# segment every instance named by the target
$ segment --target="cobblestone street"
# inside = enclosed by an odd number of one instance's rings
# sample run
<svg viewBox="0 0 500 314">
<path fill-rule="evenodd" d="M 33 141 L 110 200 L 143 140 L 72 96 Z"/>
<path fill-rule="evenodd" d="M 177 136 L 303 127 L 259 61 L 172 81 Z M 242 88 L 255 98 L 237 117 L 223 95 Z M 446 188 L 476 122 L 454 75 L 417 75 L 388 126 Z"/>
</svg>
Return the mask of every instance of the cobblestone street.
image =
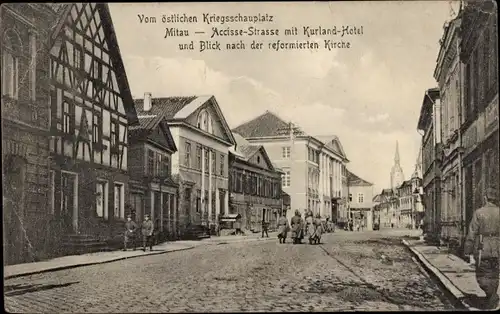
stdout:
<svg viewBox="0 0 500 314">
<path fill-rule="evenodd" d="M 110 263 L 10 279 L 5 281 L 5 307 L 8 312 L 201 312 L 228 311 L 332 311 L 355 310 L 437 310 L 454 309 L 437 286 L 422 272 L 398 237 L 381 232 L 348 233 L 339 232 L 324 236 L 322 245 L 306 245 L 279 244 L 277 240 L 215 245 L 203 245 L 191 250 L 138 258 Z"/>
</svg>

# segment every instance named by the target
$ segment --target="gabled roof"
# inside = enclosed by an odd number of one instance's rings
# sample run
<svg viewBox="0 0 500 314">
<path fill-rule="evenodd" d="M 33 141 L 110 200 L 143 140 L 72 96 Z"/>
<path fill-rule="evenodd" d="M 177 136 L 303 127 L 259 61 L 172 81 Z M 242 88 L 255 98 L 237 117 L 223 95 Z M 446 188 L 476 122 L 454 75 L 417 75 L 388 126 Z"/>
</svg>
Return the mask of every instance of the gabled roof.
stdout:
<svg viewBox="0 0 500 314">
<path fill-rule="evenodd" d="M 342 157 L 347 161 L 347 158 L 340 141 L 337 135 L 318 135 L 313 137 L 317 139 L 320 141 L 335 152 L 336 153 Z"/>
<path fill-rule="evenodd" d="M 129 137 L 131 137 L 140 140 L 146 140 L 149 135 L 158 127 L 162 128 L 162 132 L 171 148 L 174 152 L 178 151 L 176 145 L 169 128 L 166 119 L 160 116 L 155 117 L 138 117 L 138 125 L 129 126 Z"/>
<path fill-rule="evenodd" d="M 245 138 L 267 137 L 280 136 L 288 137 L 290 135 L 286 130 L 290 128 L 290 124 L 286 122 L 277 115 L 269 111 L 267 111 L 259 116 L 233 129 L 233 132 L 239 133 L 241 135 Z M 295 134 L 305 135 L 305 133 L 299 130 Z"/>
<path fill-rule="evenodd" d="M 217 114 L 219 115 L 221 123 L 229 139 L 230 143 L 234 145 L 236 142 L 230 128 L 225 120 L 221 110 L 214 96 L 212 95 L 205 95 L 203 96 L 193 96 L 171 97 L 167 97 L 151 98 L 151 109 L 148 111 L 144 111 L 144 99 L 134 99 L 135 107 L 139 116 L 162 116 L 169 121 L 183 121 L 185 119 L 199 108 L 209 102 L 212 104 Z"/>
<path fill-rule="evenodd" d="M 236 141 L 236 152 L 239 153 L 234 155 L 237 156 L 241 159 L 247 162 L 257 153 L 260 152 L 271 170 L 275 170 L 274 166 L 267 153 L 263 145 L 253 145 L 250 143 L 239 134 L 237 133 L 232 133 Z"/>
<path fill-rule="evenodd" d="M 126 73 L 120 51 L 108 5 L 105 3 L 93 3 L 97 8 L 101 18 L 102 25 L 110 52 L 110 58 L 113 64 L 116 75 L 117 82 L 123 97 L 123 103 L 129 125 L 132 125 L 138 123 L 137 115 Z M 70 4 L 61 4 L 58 6 L 52 6 L 53 10 L 56 11 L 59 16 L 59 20 L 57 25 L 54 29 L 51 38 L 51 45 L 53 45 L 57 39 L 67 20 L 73 6 L 79 3 L 72 3 Z M 87 3 L 83 5 L 90 5 Z"/>
<path fill-rule="evenodd" d="M 373 184 L 361 178 L 348 170 L 347 171 L 347 176 L 348 184 L 352 186 L 372 186 Z"/>
</svg>

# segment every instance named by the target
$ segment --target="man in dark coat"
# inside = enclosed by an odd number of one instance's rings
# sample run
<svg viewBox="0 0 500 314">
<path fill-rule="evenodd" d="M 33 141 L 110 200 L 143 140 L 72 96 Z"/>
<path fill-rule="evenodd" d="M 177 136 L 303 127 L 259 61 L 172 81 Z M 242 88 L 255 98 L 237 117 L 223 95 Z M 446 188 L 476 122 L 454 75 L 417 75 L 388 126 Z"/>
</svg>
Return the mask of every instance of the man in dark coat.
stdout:
<svg viewBox="0 0 500 314">
<path fill-rule="evenodd" d="M 142 224 L 142 228 L 143 246 L 143 251 L 146 251 L 146 246 L 149 245 L 150 249 L 150 251 L 152 251 L 153 239 L 153 233 L 154 229 L 153 222 L 149 219 L 149 215 L 147 214 L 146 213 L 145 218 L 145 219 Z"/>
<path fill-rule="evenodd" d="M 287 219 L 286 218 L 284 213 L 283 212 L 280 216 L 280 217 L 278 220 L 278 234 L 279 242 L 281 243 L 285 243 L 286 241 L 287 233 L 289 228 L 289 224 Z"/>
<path fill-rule="evenodd" d="M 291 219 L 291 238 L 293 239 L 293 243 L 296 244 L 300 242 L 302 236 L 303 226 L 302 219 L 299 211 L 297 209 L 294 216 Z"/>
<path fill-rule="evenodd" d="M 487 189 L 485 197 L 486 204 L 474 212 L 470 225 L 464 248 L 465 255 L 472 256 L 476 263 L 476 279 L 480 287 L 486 293 L 486 301 L 484 305 L 489 309 L 494 309 L 498 307 L 499 299 L 497 292 L 499 285 L 499 268 L 500 242 L 499 227 L 500 215 L 498 187 L 491 187 Z"/>
<path fill-rule="evenodd" d="M 138 226 L 137 225 L 132 219 L 131 214 L 127 215 L 127 222 L 125 223 L 124 244 L 124 249 L 122 250 L 126 251 L 127 249 L 127 245 L 131 240 L 133 244 L 133 249 L 136 250 L 136 238 Z"/>
</svg>

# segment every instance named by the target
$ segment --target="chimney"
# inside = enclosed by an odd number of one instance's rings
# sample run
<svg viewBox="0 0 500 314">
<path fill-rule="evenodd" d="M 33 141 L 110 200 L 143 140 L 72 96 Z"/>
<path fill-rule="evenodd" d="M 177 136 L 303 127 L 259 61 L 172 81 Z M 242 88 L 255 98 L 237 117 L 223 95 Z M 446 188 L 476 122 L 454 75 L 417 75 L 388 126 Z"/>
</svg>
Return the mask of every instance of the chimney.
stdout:
<svg viewBox="0 0 500 314">
<path fill-rule="evenodd" d="M 152 106 L 152 94 L 149 92 L 145 92 L 144 95 L 143 110 L 147 112 L 151 110 Z"/>
</svg>

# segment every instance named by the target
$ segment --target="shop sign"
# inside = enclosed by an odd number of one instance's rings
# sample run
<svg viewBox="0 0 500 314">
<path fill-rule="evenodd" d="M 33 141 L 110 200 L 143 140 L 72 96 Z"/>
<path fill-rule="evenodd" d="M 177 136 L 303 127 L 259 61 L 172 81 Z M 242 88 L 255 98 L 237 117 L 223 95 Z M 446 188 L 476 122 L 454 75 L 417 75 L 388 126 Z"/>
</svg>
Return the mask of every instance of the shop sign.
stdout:
<svg viewBox="0 0 500 314">
<path fill-rule="evenodd" d="M 472 147 L 476 145 L 478 141 L 477 126 L 476 120 L 466 131 L 464 135 L 463 141 L 464 147 L 467 150 L 471 149 Z"/>
</svg>

